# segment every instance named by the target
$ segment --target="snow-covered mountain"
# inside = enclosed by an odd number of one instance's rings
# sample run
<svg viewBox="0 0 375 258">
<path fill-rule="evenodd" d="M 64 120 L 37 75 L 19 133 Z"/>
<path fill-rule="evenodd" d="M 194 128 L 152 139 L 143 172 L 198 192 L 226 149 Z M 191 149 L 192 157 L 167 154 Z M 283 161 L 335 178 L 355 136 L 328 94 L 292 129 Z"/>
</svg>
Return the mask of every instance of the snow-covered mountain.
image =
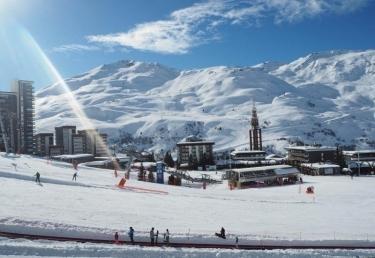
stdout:
<svg viewBox="0 0 375 258">
<path fill-rule="evenodd" d="M 196 134 L 215 141 L 217 150 L 234 147 L 241 148 L 247 147 L 250 114 L 253 100 L 257 105 L 260 121 L 263 127 L 264 144 L 280 150 L 290 142 L 298 140 L 308 143 L 320 143 L 326 145 L 338 144 L 347 146 L 358 144 L 362 146 L 375 145 L 375 121 L 374 117 L 375 81 L 375 50 L 366 51 L 335 51 L 313 54 L 298 59 L 288 64 L 269 62 L 246 68 L 216 67 L 184 71 L 179 71 L 154 63 L 146 63 L 134 61 L 123 61 L 94 68 L 86 73 L 66 80 L 72 92 L 91 121 L 100 129 L 109 133 L 112 139 L 122 138 L 125 143 L 134 141 L 146 148 L 169 150 L 178 141 L 189 134 Z M 53 131 L 55 126 L 73 124 L 82 127 L 79 121 L 71 110 L 62 86 L 57 83 L 37 92 L 36 97 L 37 121 L 37 132 Z"/>
</svg>

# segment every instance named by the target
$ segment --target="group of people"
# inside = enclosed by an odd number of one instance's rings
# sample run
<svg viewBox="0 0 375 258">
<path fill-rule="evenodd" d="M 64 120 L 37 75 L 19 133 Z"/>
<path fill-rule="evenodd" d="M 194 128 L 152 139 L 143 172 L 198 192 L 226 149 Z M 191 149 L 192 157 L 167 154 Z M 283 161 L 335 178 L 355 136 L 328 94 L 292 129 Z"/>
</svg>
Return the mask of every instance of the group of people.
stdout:
<svg viewBox="0 0 375 258">
<path fill-rule="evenodd" d="M 153 226 L 150 231 L 150 241 L 151 245 L 157 245 L 158 243 L 159 232 L 157 229 L 156 233 Z M 166 231 L 163 235 L 163 242 L 167 244 L 169 243 L 169 240 L 170 234 L 168 229 L 166 229 Z"/>
<path fill-rule="evenodd" d="M 153 226 L 149 233 L 150 235 L 150 244 L 153 245 L 157 245 L 158 243 L 159 232 L 157 229 L 156 233 L 154 228 Z M 131 243 L 134 244 L 134 236 L 135 230 L 132 228 L 134 227 L 130 227 L 128 231 L 128 235 Z M 170 235 L 169 231 L 167 228 L 166 231 L 163 236 L 163 241 L 166 245 L 167 244 L 169 243 Z M 119 244 L 119 236 L 118 232 L 115 232 L 114 239 L 116 244 Z"/>
<path fill-rule="evenodd" d="M 215 233 L 216 236 L 223 239 L 226 239 L 225 229 L 222 227 L 220 231 L 220 233 Z M 238 248 L 239 248 L 239 239 L 237 235 L 235 238 L 235 247 Z"/>
<path fill-rule="evenodd" d="M 134 227 L 130 227 L 128 233 L 129 239 L 130 237 L 130 241 L 133 245 L 134 243 L 134 232 L 135 232 L 133 228 Z M 117 244 L 121 243 L 119 241 L 119 236 L 118 232 L 115 232 L 114 239 L 115 239 L 115 243 Z"/>
</svg>

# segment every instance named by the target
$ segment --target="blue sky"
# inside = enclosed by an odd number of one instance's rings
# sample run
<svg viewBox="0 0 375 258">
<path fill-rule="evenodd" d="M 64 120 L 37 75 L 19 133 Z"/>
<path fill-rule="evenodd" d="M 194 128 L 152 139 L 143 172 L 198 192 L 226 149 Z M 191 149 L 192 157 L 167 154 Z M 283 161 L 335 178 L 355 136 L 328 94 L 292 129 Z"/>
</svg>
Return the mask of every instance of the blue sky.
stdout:
<svg viewBox="0 0 375 258">
<path fill-rule="evenodd" d="M 197 68 L 217 65 L 240 66 L 249 66 L 268 60 L 287 62 L 312 52 L 336 49 L 373 49 L 375 42 L 375 1 L 369 0 L 237 0 L 196 1 L 178 0 L 139 0 L 135 1 L 119 0 L 0 0 L 0 90 L 7 90 L 11 80 L 16 78 L 34 80 L 36 88 L 46 87 L 53 79 L 46 75 L 38 55 L 22 34 L 26 32 L 30 34 L 49 57 L 64 78 L 82 73 L 98 65 L 124 59 L 158 62 L 167 66 L 183 69 Z"/>
</svg>

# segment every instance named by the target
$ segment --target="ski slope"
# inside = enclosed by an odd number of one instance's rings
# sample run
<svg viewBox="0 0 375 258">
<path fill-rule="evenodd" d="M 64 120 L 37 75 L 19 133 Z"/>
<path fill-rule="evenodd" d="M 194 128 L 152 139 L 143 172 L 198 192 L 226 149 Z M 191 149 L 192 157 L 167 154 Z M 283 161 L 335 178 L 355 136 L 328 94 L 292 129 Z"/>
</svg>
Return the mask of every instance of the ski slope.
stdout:
<svg viewBox="0 0 375 258">
<path fill-rule="evenodd" d="M 242 243 L 252 243 L 263 241 L 291 243 L 306 242 L 322 243 L 336 241 L 344 241 L 348 243 L 372 243 L 375 239 L 375 224 L 373 219 L 375 214 L 375 201 L 373 188 L 375 177 L 363 177 L 351 179 L 345 176 L 329 177 L 303 177 L 306 184 L 230 191 L 226 183 L 218 185 L 209 185 L 205 191 L 197 184 L 180 187 L 135 181 L 136 171 L 126 184 L 130 189 L 120 189 L 115 186 L 120 179 L 114 177 L 113 171 L 79 166 L 77 183 L 72 181 L 73 169 L 70 164 L 55 162 L 49 163 L 45 160 L 27 156 L 6 156 L 3 152 L 0 157 L 0 231 L 104 239 L 112 239 L 114 232 L 118 231 L 121 239 L 127 240 L 126 232 L 130 226 L 134 226 L 136 239 L 147 240 L 148 232 L 152 226 L 162 234 L 168 228 L 171 233 L 171 241 L 182 241 L 233 244 L 237 235 Z M 222 226 L 226 229 L 228 237 L 225 241 L 213 236 Z M 304 193 L 305 187 L 314 185 L 316 192 L 315 198 Z M 37 170 L 41 173 L 41 185 L 35 183 L 33 177 Z M 163 191 L 168 194 L 152 192 L 147 190 Z"/>
</svg>

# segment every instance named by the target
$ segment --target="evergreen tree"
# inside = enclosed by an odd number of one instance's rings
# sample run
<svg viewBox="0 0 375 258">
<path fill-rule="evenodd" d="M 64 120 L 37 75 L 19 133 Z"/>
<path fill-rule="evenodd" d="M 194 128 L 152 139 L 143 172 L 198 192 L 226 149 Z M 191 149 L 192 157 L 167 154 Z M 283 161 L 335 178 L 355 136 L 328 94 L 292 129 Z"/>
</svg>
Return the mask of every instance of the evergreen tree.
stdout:
<svg viewBox="0 0 375 258">
<path fill-rule="evenodd" d="M 164 160 L 163 160 L 165 164 L 169 167 L 174 167 L 175 165 L 175 163 L 171 154 L 169 151 L 167 151 L 164 157 Z"/>
<path fill-rule="evenodd" d="M 163 160 L 166 165 L 169 166 L 169 152 L 167 151 L 164 156 L 164 159 Z"/>
<path fill-rule="evenodd" d="M 138 175 L 138 180 L 141 181 L 145 181 L 145 173 L 146 175 L 142 161 L 141 164 Z"/>
<path fill-rule="evenodd" d="M 150 182 L 154 182 L 155 180 L 155 179 L 154 175 L 152 171 L 149 171 L 148 176 L 148 181 Z"/>
<path fill-rule="evenodd" d="M 170 167 L 174 167 L 175 163 L 172 156 L 170 152 L 169 151 L 168 158 L 168 166 Z"/>
</svg>

